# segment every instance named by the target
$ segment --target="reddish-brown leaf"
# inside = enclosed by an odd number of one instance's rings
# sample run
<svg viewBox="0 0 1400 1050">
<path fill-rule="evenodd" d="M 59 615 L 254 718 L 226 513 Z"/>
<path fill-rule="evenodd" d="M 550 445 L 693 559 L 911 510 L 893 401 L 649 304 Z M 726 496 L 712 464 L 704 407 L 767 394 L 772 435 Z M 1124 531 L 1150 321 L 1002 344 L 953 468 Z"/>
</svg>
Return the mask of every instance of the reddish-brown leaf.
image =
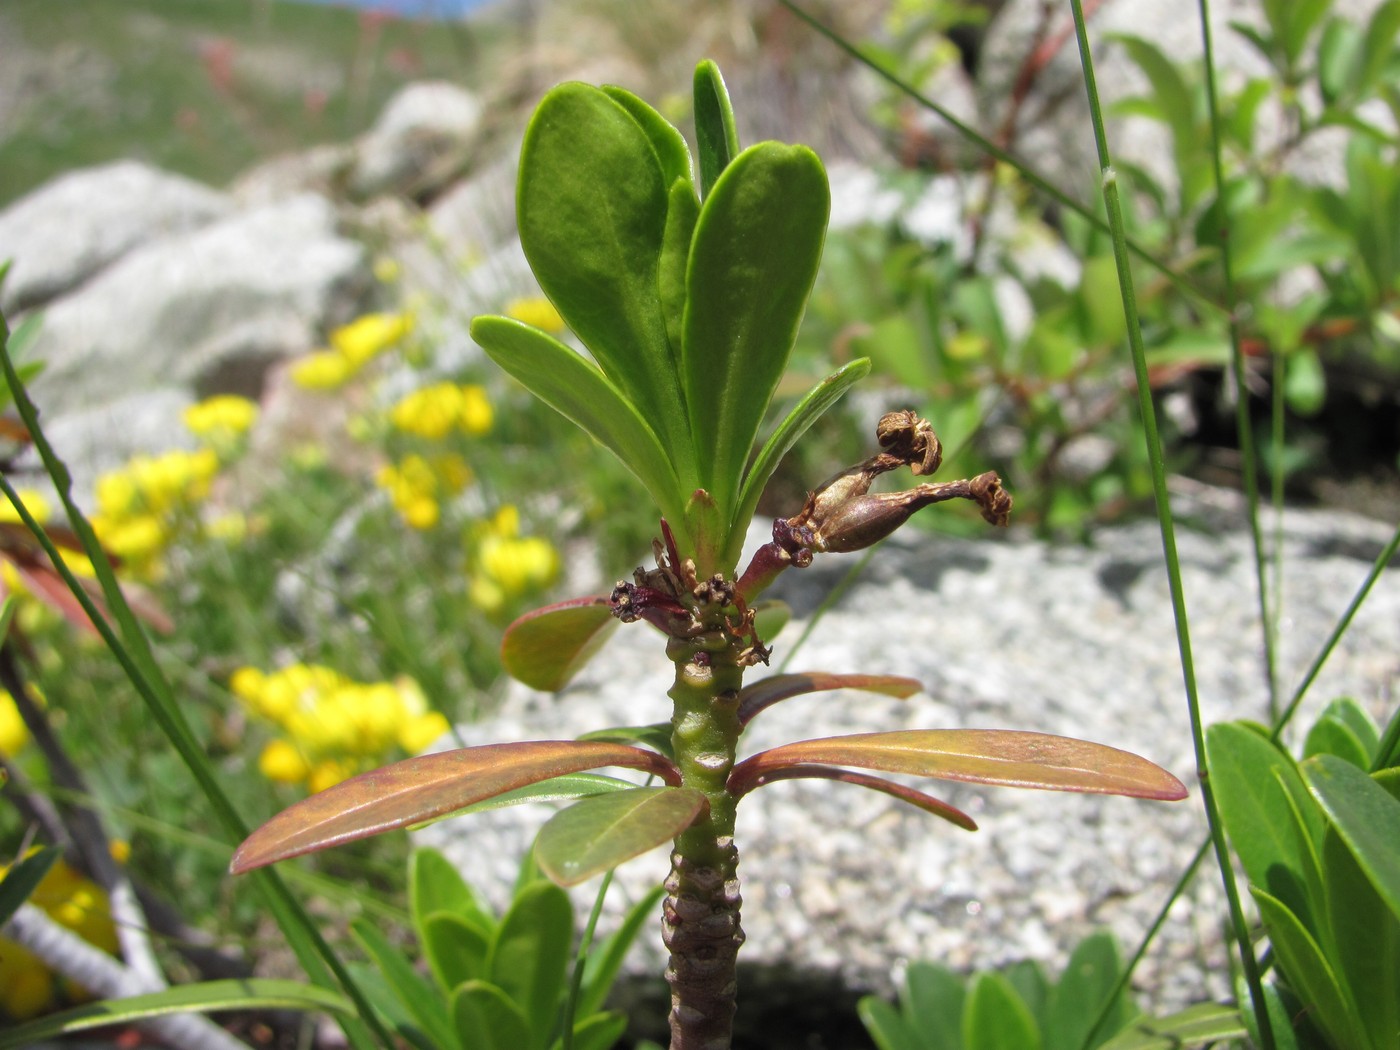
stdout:
<svg viewBox="0 0 1400 1050">
<path fill-rule="evenodd" d="M 832 764 L 976 783 L 1090 793 L 1115 794 L 1162 800 L 1177 800 L 1186 797 L 1186 790 L 1174 776 L 1154 764 L 1131 753 L 1087 741 L 1032 732 L 956 729 L 864 734 L 803 741 L 781 746 L 755 755 L 736 766 L 728 779 L 730 789 L 740 795 L 780 768 L 809 763 Z"/>
<path fill-rule="evenodd" d="M 838 674 L 821 672 L 774 675 L 744 687 L 740 693 L 738 716 L 741 724 L 746 724 L 761 711 L 787 698 L 808 693 L 846 688 L 878 693 L 902 699 L 912 696 L 923 687 L 918 680 L 902 676 L 861 674 Z"/>
<path fill-rule="evenodd" d="M 502 661 L 507 672 L 526 685 L 542 691 L 555 691 L 562 688 L 587 662 L 609 637 L 618 622 L 612 615 L 607 599 L 597 596 L 568 600 L 525 613 L 506 629 L 501 648 Z"/>
<path fill-rule="evenodd" d="M 827 779 L 856 785 L 885 793 L 970 831 L 977 831 L 977 826 L 973 818 L 944 801 L 913 788 L 866 774 L 826 766 L 802 764 L 780 767 L 763 774 L 749 786 L 749 791 L 780 780 L 805 779 Z"/>
<path fill-rule="evenodd" d="M 356 776 L 285 809 L 259 828 L 235 851 L 229 868 L 235 875 L 280 860 L 441 817 L 505 792 L 565 774 L 609 766 L 637 768 L 654 774 L 673 786 L 681 781 L 676 765 L 654 752 L 619 744 L 570 741 L 531 741 L 481 746 L 416 757 Z"/>
</svg>

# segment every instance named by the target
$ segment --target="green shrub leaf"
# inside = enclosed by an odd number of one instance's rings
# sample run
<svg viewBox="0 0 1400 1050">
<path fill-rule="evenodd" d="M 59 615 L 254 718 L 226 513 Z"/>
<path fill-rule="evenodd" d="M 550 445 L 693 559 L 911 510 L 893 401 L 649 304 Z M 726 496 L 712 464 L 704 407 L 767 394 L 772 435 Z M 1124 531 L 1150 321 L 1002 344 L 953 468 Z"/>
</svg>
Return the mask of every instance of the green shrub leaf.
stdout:
<svg viewBox="0 0 1400 1050">
<path fill-rule="evenodd" d="M 446 912 L 465 918 L 487 935 L 494 929 L 495 919 L 462 877 L 457 868 L 438 850 L 420 846 L 410 855 L 408 884 L 409 906 L 414 925 L 421 930 L 422 924 L 428 915 L 438 912 Z"/>
<path fill-rule="evenodd" d="M 469 981 L 455 990 L 452 997 L 452 1014 L 461 1045 L 470 1050 L 520 1050 L 530 1046 L 530 1023 L 519 1006 L 499 987 L 483 981 Z"/>
<path fill-rule="evenodd" d="M 551 693 L 563 688 L 606 642 L 620 622 L 612 614 L 606 598 L 588 597 L 569 600 L 527 612 L 507 627 L 502 640 L 501 655 L 504 668 L 513 677 L 532 688 Z"/>
<path fill-rule="evenodd" d="M 924 1032 L 927 1046 L 919 1050 L 963 1050 L 961 1020 L 966 1000 L 966 987 L 962 979 L 944 967 L 925 962 L 912 962 L 906 971 L 902 1001 L 902 1009 L 906 1024 L 914 1030 Z"/>
<path fill-rule="evenodd" d="M 551 879 L 563 886 L 572 886 L 670 840 L 691 823 L 705 805 L 704 795 L 695 789 L 650 787 L 587 798 L 554 815 L 542 828 L 535 845 L 538 862 Z"/>
<path fill-rule="evenodd" d="M 1041 1043 L 1040 1033 L 1027 1006 L 1005 978 L 995 972 L 982 972 L 975 977 L 969 990 L 963 1017 L 963 1042 L 965 1050 L 1039 1050 Z"/>
<path fill-rule="evenodd" d="M 1116 943 L 1111 933 L 1099 932 L 1083 939 L 1075 948 L 1059 981 L 1050 992 L 1047 1009 L 1046 1050 L 1081 1050 L 1086 1047 L 1095 1047 L 1123 1028 L 1137 1012 L 1126 989 L 1119 993 L 1099 1026 L 1091 1033 L 1089 1027 L 1115 989 L 1123 969 Z"/>
<path fill-rule="evenodd" d="M 444 995 L 468 980 L 480 980 L 487 978 L 486 962 L 495 927 L 485 930 L 464 916 L 448 912 L 434 912 L 426 916 L 418 928 L 422 952 Z"/>
<path fill-rule="evenodd" d="M 718 66 L 712 60 L 703 60 L 696 66 L 693 81 L 694 115 L 698 150 L 701 197 L 707 197 L 721 174 L 740 151 L 738 135 L 731 102 Z"/>
<path fill-rule="evenodd" d="M 528 1046 L 543 1050 L 554 1033 L 553 1027 L 566 987 L 566 976 L 573 937 L 573 909 L 567 893 L 552 883 L 540 880 L 518 892 L 502 920 L 488 957 L 487 968 L 491 983 L 502 989 L 520 1009 L 533 1033 Z"/>
<path fill-rule="evenodd" d="M 879 1050 L 924 1050 L 925 1045 L 907 1026 L 904 1019 L 896 1008 L 878 996 L 866 995 L 861 998 L 856 1006 L 861 1022 Z"/>
<path fill-rule="evenodd" d="M 1301 768 L 1308 785 L 1392 915 L 1400 919 L 1400 803 L 1361 769 L 1332 755 L 1319 755 L 1306 761 Z"/>
<path fill-rule="evenodd" d="M 452 1047 L 457 1045 L 443 998 L 416 970 L 400 949 L 394 946 L 382 932 L 367 919 L 359 918 L 351 922 L 351 933 L 373 963 L 390 991 L 427 1036 L 440 1046 Z"/>
<path fill-rule="evenodd" d="M 1180 1050 L 1242 1037 L 1247 1030 L 1241 1019 L 1240 1009 L 1236 1006 L 1206 1003 L 1160 1018 L 1139 1018 L 1103 1046 L 1100 1050 Z"/>
<path fill-rule="evenodd" d="M 1302 1001 L 1306 1011 L 1336 1046 L 1361 1047 L 1366 1044 L 1350 999 L 1318 943 L 1296 915 L 1282 901 L 1256 886 L 1250 886 L 1276 955 L 1280 968 Z"/>
</svg>

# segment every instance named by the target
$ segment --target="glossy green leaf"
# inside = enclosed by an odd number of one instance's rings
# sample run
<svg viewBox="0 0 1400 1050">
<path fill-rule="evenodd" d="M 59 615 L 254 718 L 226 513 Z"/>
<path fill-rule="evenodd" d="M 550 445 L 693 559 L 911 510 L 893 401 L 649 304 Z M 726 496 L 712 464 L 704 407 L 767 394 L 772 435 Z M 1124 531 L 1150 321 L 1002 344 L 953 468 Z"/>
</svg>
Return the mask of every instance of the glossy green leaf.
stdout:
<svg viewBox="0 0 1400 1050">
<path fill-rule="evenodd" d="M 1326 888 L 1327 926 L 1325 949 L 1341 983 L 1348 989 L 1361 1027 L 1367 1031 L 1371 1047 L 1395 1046 L 1400 1033 L 1400 942 L 1400 917 L 1390 912 L 1354 855 L 1334 827 L 1329 829 L 1323 841 L 1323 871 Z M 1400 852 L 1400 842 L 1392 843 L 1392 850 Z"/>
<path fill-rule="evenodd" d="M 361 990 L 366 1000 L 392 1035 L 406 1047 L 415 1050 L 444 1050 L 441 1037 L 437 1038 L 424 1031 L 418 1020 L 385 980 L 383 975 L 372 962 L 352 961 L 346 963 L 346 969 Z M 449 1019 L 448 1027 L 441 1036 L 450 1040 L 446 1045 L 447 1050 L 459 1050 Z M 443 1004 L 443 1016 L 447 1015 Z"/>
<path fill-rule="evenodd" d="M 66 1034 L 111 1026 L 122 1026 L 155 1017 L 184 1012 L 216 1012 L 230 1010 L 295 1010 L 353 1014 L 353 1006 L 337 992 L 289 980 L 254 978 L 209 981 L 178 986 L 143 995 L 90 1003 L 27 1023 L 0 1028 L 0 1048 L 31 1047 Z"/>
<path fill-rule="evenodd" d="M 1375 721 L 1355 700 L 1349 697 L 1342 697 L 1329 701 L 1319 718 L 1329 720 L 1335 720 L 1348 727 L 1365 750 L 1367 758 L 1362 768 L 1369 768 L 1379 748 L 1380 740 L 1380 733 Z"/>
<path fill-rule="evenodd" d="M 705 805 L 704 795 L 695 789 L 650 787 L 587 798 L 556 814 L 543 826 L 536 841 L 536 854 L 542 868 L 557 884 L 572 886 L 670 840 L 691 823 Z"/>
<path fill-rule="evenodd" d="M 655 920 L 660 902 L 665 892 L 664 887 L 658 885 L 644 895 L 627 911 L 617 929 L 590 951 L 586 963 L 577 1008 L 579 1017 L 586 1017 L 601 1010 L 620 972 L 627 953 L 644 926 Z"/>
<path fill-rule="evenodd" d="M 408 893 L 410 913 L 415 927 L 421 930 L 424 921 L 429 914 L 445 912 L 463 917 L 487 935 L 495 928 L 495 919 L 461 875 L 456 866 L 439 851 L 429 847 L 417 847 L 410 856 L 408 872 Z"/>
<path fill-rule="evenodd" d="M 502 663 L 508 673 L 524 684 L 542 691 L 552 692 L 563 688 L 606 642 L 618 624 L 605 597 L 590 597 L 568 600 L 527 612 L 509 625 L 504 633 L 501 650 Z"/>
<path fill-rule="evenodd" d="M 763 599 L 750 606 L 755 614 L 755 629 L 760 639 L 765 643 L 771 644 L 791 619 L 792 610 L 785 602 L 775 599 Z"/>
<path fill-rule="evenodd" d="M 1319 719 L 1308 732 L 1303 749 L 1303 757 L 1307 758 L 1319 754 L 1331 754 L 1365 770 L 1370 767 L 1370 757 L 1365 746 L 1349 726 L 1336 719 L 1323 717 Z"/>
<path fill-rule="evenodd" d="M 658 274 L 658 288 L 671 355 L 678 369 L 683 354 L 683 329 L 686 292 L 686 273 L 694 231 L 699 215 L 699 203 L 689 179 L 677 179 L 671 184 L 668 196 L 668 210 Z"/>
<path fill-rule="evenodd" d="M 925 1050 L 925 1045 L 908 1027 L 904 1019 L 896 1008 L 878 996 L 867 995 L 858 1000 L 857 1011 L 860 1019 L 878 1050 Z"/>
<path fill-rule="evenodd" d="M 611 727 L 583 734 L 577 739 L 584 740 L 595 740 L 618 743 L 631 743 L 650 748 L 670 758 L 674 758 L 671 739 L 672 727 L 669 721 L 642 726 Z M 636 786 L 629 783 L 627 787 Z"/>
<path fill-rule="evenodd" d="M 531 1046 L 530 1037 L 531 1026 L 522 1009 L 499 987 L 483 981 L 470 981 L 453 992 L 451 1007 L 455 1027 L 464 1050 L 522 1050 Z"/>
<path fill-rule="evenodd" d="M 1114 992 L 1123 967 L 1113 935 L 1100 931 L 1085 938 L 1074 949 L 1062 975 L 1050 992 L 1047 1003 L 1046 1050 L 1080 1050 L 1084 1047 L 1096 1047 L 1125 1026 L 1137 1012 L 1126 989 L 1115 997 L 1113 1004 L 1100 1025 L 1091 1032 L 1090 1027 L 1105 1003 Z"/>
<path fill-rule="evenodd" d="M 1208 765 L 1223 824 L 1250 882 L 1276 896 L 1311 927 L 1315 909 L 1315 893 L 1320 867 L 1319 852 L 1323 826 L 1322 815 L 1310 801 L 1293 759 L 1258 730 L 1240 723 L 1219 723 L 1207 727 L 1205 738 Z"/>
<path fill-rule="evenodd" d="M 1301 768 L 1308 785 L 1380 897 L 1395 917 L 1400 918 L 1400 803 L 1363 771 L 1335 756 L 1320 755 L 1306 761 Z"/>
<path fill-rule="evenodd" d="M 417 972 L 401 950 L 393 945 L 369 919 L 359 918 L 350 923 L 351 933 L 373 963 L 390 991 L 424 1034 L 441 1047 L 453 1047 L 457 1045 L 443 997 Z"/>
<path fill-rule="evenodd" d="M 1194 1047 L 1242 1037 L 1246 1032 L 1238 1006 L 1206 1003 L 1160 1018 L 1138 1018 L 1103 1046 L 1100 1050 L 1189 1050 Z"/>
<path fill-rule="evenodd" d="M 496 929 L 494 922 L 491 928 L 484 929 L 464 916 L 448 912 L 434 912 L 426 916 L 418 928 L 422 953 L 444 996 L 461 984 L 470 980 L 482 980 L 488 977 L 486 961 Z"/>
<path fill-rule="evenodd" d="M 11 867 L 0 882 L 0 926 L 4 925 L 23 903 L 27 901 L 43 878 L 62 855 L 62 851 L 55 847 L 48 847 L 30 854 Z"/>
<path fill-rule="evenodd" d="M 919 1050 L 963 1050 L 961 1018 L 965 1007 L 966 989 L 964 981 L 950 970 L 932 963 L 915 961 L 910 963 L 906 971 L 901 1007 L 906 1023 L 913 1031 L 924 1033 L 925 1045 Z"/>
<path fill-rule="evenodd" d="M 502 920 L 487 961 L 489 980 L 504 991 L 521 1010 L 532 1032 L 528 1046 L 543 1050 L 552 1036 L 557 1012 L 566 989 L 566 977 L 573 938 L 573 909 L 567 893 L 552 883 L 541 880 L 518 892 Z"/>
<path fill-rule="evenodd" d="M 719 177 L 728 165 L 741 151 L 731 102 L 718 66 L 712 60 L 704 60 L 697 65 L 693 80 L 694 115 L 698 150 L 701 193 L 702 198 L 708 196 Z"/>
<path fill-rule="evenodd" d="M 840 674 L 821 672 L 777 674 L 743 687 L 740 691 L 738 713 L 740 723 L 745 725 L 760 712 L 785 699 L 810 693 L 843 689 L 853 689 L 905 699 L 918 693 L 923 687 L 918 680 L 904 676 L 861 674 Z"/>
<path fill-rule="evenodd" d="M 869 358 L 860 358 L 850 362 L 825 378 L 808 392 L 789 412 L 763 445 L 744 479 L 734 517 L 731 535 L 734 539 L 731 548 L 732 559 L 737 562 L 745 533 L 766 485 L 785 455 L 809 428 L 853 386 L 870 372 L 871 364 Z"/>
<path fill-rule="evenodd" d="M 627 1030 L 628 1024 L 628 1016 L 618 1011 L 609 1011 L 600 1013 L 593 1013 L 579 1021 L 574 1026 L 572 1044 L 574 1050 L 611 1050 Z M 562 1050 L 563 1042 L 561 1037 L 552 1044 L 551 1050 Z"/>
<path fill-rule="evenodd" d="M 743 151 L 724 170 L 702 205 L 688 261 L 682 369 L 700 474 L 698 484 L 713 495 L 724 521 L 732 521 L 740 482 L 761 423 L 787 361 L 817 271 L 829 209 L 829 188 L 820 160 L 806 147 L 764 142 Z"/>
<path fill-rule="evenodd" d="M 1279 967 L 1302 1002 L 1310 1017 L 1336 1046 L 1361 1048 L 1365 1045 L 1353 1007 L 1335 972 L 1315 939 L 1295 914 L 1277 898 L 1255 886 L 1250 887 L 1270 938 Z"/>
<path fill-rule="evenodd" d="M 783 767 L 807 763 L 833 764 L 960 781 L 1053 790 L 1124 795 L 1162 800 L 1184 799 L 1187 791 L 1175 777 L 1148 761 L 1130 753 L 1088 741 L 1031 732 L 992 730 L 954 729 L 861 734 L 803 741 L 760 752 L 736 766 L 729 780 L 730 788 L 741 795 L 751 784 Z"/>
<path fill-rule="evenodd" d="M 1040 1033 L 1027 1006 L 1003 976 L 993 972 L 981 972 L 974 978 L 968 993 L 963 1018 L 962 1033 L 965 1050 L 1039 1050 L 1041 1043 Z"/>
<path fill-rule="evenodd" d="M 823 765 L 798 763 L 786 765 L 763 773 L 758 779 L 745 785 L 741 792 L 731 785 L 731 790 L 739 797 L 753 790 L 780 781 L 800 779 L 823 779 L 850 784 L 884 793 L 969 831 L 977 831 L 977 825 L 971 817 L 944 801 L 908 786 L 865 774 Z"/>
<path fill-rule="evenodd" d="M 569 82 L 553 89 L 542 99 L 526 131 L 522 147 L 517 192 L 517 217 L 522 248 L 543 290 L 607 375 L 653 426 L 688 490 L 693 460 L 681 382 L 669 353 L 657 282 L 671 183 L 648 133 L 628 109 L 597 87 Z"/>
<path fill-rule="evenodd" d="M 473 319 L 470 334 L 492 360 L 548 405 L 568 418 L 618 458 L 638 478 L 666 517 L 680 521 L 680 485 L 670 456 L 648 420 L 658 417 L 623 393 L 613 381 L 572 349 L 540 330 L 505 317 L 483 316 Z"/>
<path fill-rule="evenodd" d="M 575 773 L 557 777 L 510 791 L 463 809 L 461 813 L 479 813 L 526 803 L 551 802 L 568 802 L 613 791 L 630 789 L 635 786 L 633 782 L 601 774 Z M 630 741 L 618 737 L 613 742 L 629 743 Z M 598 737 L 603 741 L 610 738 Z"/>
<path fill-rule="evenodd" d="M 620 745 L 566 741 L 535 741 L 480 746 L 420 756 L 356 776 L 287 808 L 259 828 L 235 851 L 229 869 L 236 874 L 280 860 L 441 817 L 502 793 L 563 774 L 607 766 L 638 768 L 676 784 L 680 776 L 672 762 L 652 752 Z"/>
<path fill-rule="evenodd" d="M 613 85 L 604 85 L 601 89 L 610 99 L 620 105 L 638 124 L 646 136 L 660 164 L 663 183 L 670 188 L 679 179 L 690 183 L 692 177 L 690 152 L 684 136 L 654 108 L 632 92 Z"/>
</svg>

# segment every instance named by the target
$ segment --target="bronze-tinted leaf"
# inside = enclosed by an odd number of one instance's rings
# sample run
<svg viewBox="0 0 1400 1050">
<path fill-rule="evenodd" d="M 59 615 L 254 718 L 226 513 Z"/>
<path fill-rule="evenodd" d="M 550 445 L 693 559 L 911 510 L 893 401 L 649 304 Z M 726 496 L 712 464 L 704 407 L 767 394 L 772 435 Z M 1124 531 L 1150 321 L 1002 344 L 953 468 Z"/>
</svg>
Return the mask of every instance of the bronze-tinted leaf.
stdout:
<svg viewBox="0 0 1400 1050">
<path fill-rule="evenodd" d="M 1174 776 L 1152 763 L 1131 753 L 1087 741 L 1032 732 L 993 730 L 951 729 L 864 734 L 803 741 L 760 752 L 736 766 L 729 778 L 730 789 L 740 795 L 779 768 L 806 763 L 833 764 L 977 783 L 1077 792 L 1115 794 L 1163 800 L 1184 799 L 1187 790 Z"/>
<path fill-rule="evenodd" d="M 774 675 L 744 687 L 740 692 L 739 717 L 741 724 L 746 724 L 758 713 L 782 700 L 802 694 L 847 688 L 879 693 L 905 700 L 923 688 L 918 680 L 902 676 L 862 674 L 838 674 L 822 672 L 808 672 Z"/>
<path fill-rule="evenodd" d="M 825 766 L 804 764 L 780 767 L 762 775 L 750 785 L 750 790 L 781 780 L 804 779 L 826 779 L 856 785 L 885 793 L 970 831 L 978 830 L 973 818 L 942 800 L 904 785 L 849 770 Z"/>
<path fill-rule="evenodd" d="M 229 868 L 235 875 L 283 859 L 438 818 L 513 789 L 569 773 L 607 766 L 633 767 L 656 775 L 671 784 L 679 784 L 680 774 L 672 762 L 653 752 L 624 745 L 570 741 L 534 741 L 481 746 L 416 757 L 356 776 L 284 810 L 257 830 L 236 850 Z"/>
<path fill-rule="evenodd" d="M 612 615 L 606 597 L 588 597 L 568 600 L 525 613 L 506 629 L 502 642 L 501 655 L 506 671 L 524 684 L 542 691 L 555 691 L 564 687 L 605 642 L 618 622 Z"/>
<path fill-rule="evenodd" d="M 706 804 L 705 796 L 695 789 L 675 787 L 639 787 L 633 790 L 588 798 L 558 813 L 543 826 L 536 842 L 536 858 L 544 872 L 558 885 L 572 886 L 670 840 L 687 827 Z"/>
</svg>

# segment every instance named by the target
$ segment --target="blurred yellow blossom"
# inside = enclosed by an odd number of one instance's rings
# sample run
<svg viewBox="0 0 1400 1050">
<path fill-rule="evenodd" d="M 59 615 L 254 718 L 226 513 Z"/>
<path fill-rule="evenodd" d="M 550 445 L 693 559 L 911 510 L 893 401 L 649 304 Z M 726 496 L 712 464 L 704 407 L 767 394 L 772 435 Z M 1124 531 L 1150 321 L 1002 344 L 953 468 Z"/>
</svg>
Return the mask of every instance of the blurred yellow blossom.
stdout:
<svg viewBox="0 0 1400 1050">
<path fill-rule="evenodd" d="M 183 419 L 187 428 L 203 443 L 226 457 L 237 451 L 241 441 L 257 420 L 260 411 L 257 403 L 247 398 L 233 395 L 218 395 L 188 406 L 183 413 Z"/>
<path fill-rule="evenodd" d="M 26 488 L 18 488 L 15 493 L 34 519 L 41 523 L 46 522 L 51 515 L 51 506 L 46 496 L 37 490 Z M 21 520 L 18 511 L 8 499 L 0 499 L 0 522 L 9 522 L 16 523 Z"/>
<path fill-rule="evenodd" d="M 416 752 L 446 732 L 446 721 L 439 713 L 429 711 L 422 690 L 414 680 L 404 675 L 391 681 L 361 683 L 323 665 L 294 664 L 277 671 L 265 672 L 251 666 L 237 670 L 230 680 L 230 688 L 247 709 L 277 726 L 284 735 L 266 745 L 258 761 L 260 773 L 275 782 L 304 784 L 315 792 L 386 761 L 396 749 Z"/>
<path fill-rule="evenodd" d="M 344 356 L 334 350 L 321 350 L 302 356 L 292 363 L 290 370 L 291 379 L 296 385 L 309 390 L 334 390 L 340 388 L 354 375 L 356 370 Z"/>
<path fill-rule="evenodd" d="M 28 901 L 47 913 L 53 920 L 109 954 L 117 954 L 118 942 L 106 895 L 99 886 L 84 877 L 60 858 L 38 884 Z M 13 1021 L 27 1020 L 60 1005 L 60 989 L 70 998 L 85 998 L 83 991 L 64 982 L 62 986 L 40 960 L 26 949 L 0 936 L 0 1009 Z M 8 871 L 8 867 L 0 867 L 0 878 Z"/>
<path fill-rule="evenodd" d="M 475 573 L 469 585 L 468 595 L 473 604 L 489 613 L 499 612 L 509 600 L 547 587 L 557 577 L 560 566 L 558 553 L 549 541 L 540 537 L 520 536 L 519 509 L 509 504 L 500 508 L 495 515 L 476 530 L 473 557 Z"/>
<path fill-rule="evenodd" d="M 395 428 L 430 440 L 440 440 L 456 430 L 475 437 L 489 432 L 493 422 L 493 409 L 484 389 L 477 385 L 459 385 L 446 380 L 409 393 L 390 409 L 390 420 Z"/>
<path fill-rule="evenodd" d="M 0 691 L 0 755 L 7 759 L 17 756 L 29 742 L 29 732 L 19 713 L 12 696 L 6 691 Z"/>
<path fill-rule="evenodd" d="M 208 496 L 221 464 L 217 453 L 209 446 L 194 451 L 174 450 L 157 456 L 143 455 L 132 458 L 123 468 L 100 476 L 95 487 L 97 507 L 91 521 L 104 547 L 122 559 L 128 569 L 135 575 L 153 575 L 159 572 L 159 558 L 179 529 L 192 520 L 189 516 Z"/>
<path fill-rule="evenodd" d="M 509 301 L 505 307 L 506 316 L 553 334 L 557 334 L 565 330 L 565 323 L 555 307 L 549 300 L 543 297 L 523 297 Z"/>
<path fill-rule="evenodd" d="M 402 266 L 397 260 L 389 256 L 380 256 L 374 261 L 373 272 L 376 280 L 387 285 L 397 282 L 402 277 Z"/>
<path fill-rule="evenodd" d="M 357 370 L 377 356 L 404 339 L 414 328 L 414 317 L 408 313 L 375 313 L 364 315 L 349 324 L 336 329 L 330 333 L 330 346 Z"/>
<path fill-rule="evenodd" d="M 440 519 L 440 497 L 458 495 L 472 480 L 472 473 L 468 464 L 459 455 L 450 454 L 428 457 L 413 452 L 395 464 L 386 464 L 377 471 L 375 479 L 377 485 L 388 493 L 392 503 L 405 522 L 414 528 L 422 530 L 435 527 Z"/>
</svg>

